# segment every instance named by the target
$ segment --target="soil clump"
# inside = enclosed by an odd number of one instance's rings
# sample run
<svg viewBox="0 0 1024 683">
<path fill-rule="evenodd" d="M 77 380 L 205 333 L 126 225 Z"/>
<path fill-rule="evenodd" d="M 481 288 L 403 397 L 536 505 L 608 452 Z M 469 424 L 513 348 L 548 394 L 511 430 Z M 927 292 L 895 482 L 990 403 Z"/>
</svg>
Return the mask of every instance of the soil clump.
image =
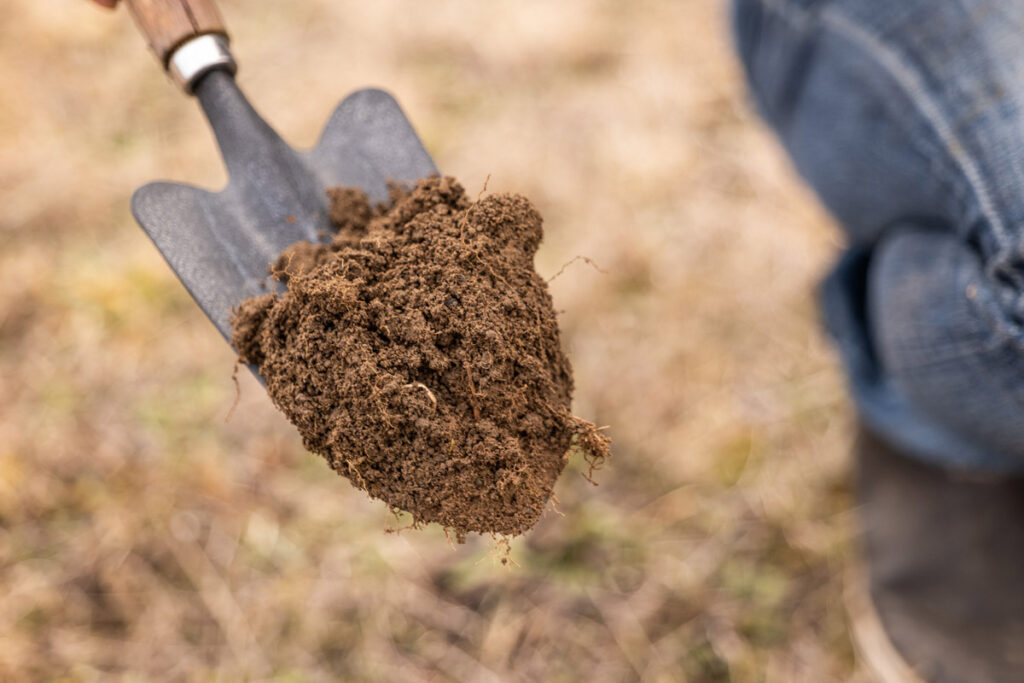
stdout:
<svg viewBox="0 0 1024 683">
<path fill-rule="evenodd" d="M 497 193 L 472 202 L 453 178 L 432 176 L 407 189 L 392 186 L 388 203 L 373 207 L 361 189 L 330 189 L 330 216 L 338 231 L 329 244 L 296 243 L 271 266 L 271 275 L 287 284 L 287 292 L 248 299 L 234 312 L 232 340 L 241 361 L 257 365 L 273 401 L 299 430 L 307 449 L 324 457 L 334 470 L 391 507 L 412 513 L 414 524 L 437 522 L 463 540 L 467 531 L 515 536 L 532 527 L 542 515 L 574 443 L 593 466 L 609 456 L 609 441 L 594 425 L 571 414 L 572 368 L 560 345 L 557 322 L 548 287 L 533 268 L 533 258 L 542 237 L 542 218 L 526 197 Z"/>
</svg>

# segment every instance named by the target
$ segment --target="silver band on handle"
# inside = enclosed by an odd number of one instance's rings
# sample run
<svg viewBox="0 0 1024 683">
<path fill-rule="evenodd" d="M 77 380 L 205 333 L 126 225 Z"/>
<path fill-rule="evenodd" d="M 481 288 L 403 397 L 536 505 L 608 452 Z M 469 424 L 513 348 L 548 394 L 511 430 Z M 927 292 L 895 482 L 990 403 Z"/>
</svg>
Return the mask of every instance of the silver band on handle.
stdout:
<svg viewBox="0 0 1024 683">
<path fill-rule="evenodd" d="M 168 65 L 168 71 L 173 79 L 188 93 L 192 93 L 195 83 L 204 75 L 214 69 L 224 69 L 233 74 L 237 72 L 237 65 L 228 48 L 228 42 L 225 36 L 217 34 L 206 34 L 192 39 L 182 44 L 172 53 Z"/>
</svg>

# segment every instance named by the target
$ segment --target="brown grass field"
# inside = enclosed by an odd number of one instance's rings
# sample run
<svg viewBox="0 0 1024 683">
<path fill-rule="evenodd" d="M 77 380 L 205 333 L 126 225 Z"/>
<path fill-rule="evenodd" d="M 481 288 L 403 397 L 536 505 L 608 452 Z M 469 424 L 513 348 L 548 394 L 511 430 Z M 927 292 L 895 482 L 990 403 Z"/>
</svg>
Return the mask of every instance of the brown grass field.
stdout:
<svg viewBox="0 0 1024 683">
<path fill-rule="evenodd" d="M 23 681 L 861 681 L 842 605 L 843 573 L 855 550 L 848 449 L 853 424 L 836 361 L 818 325 L 813 288 L 839 247 L 840 236 L 749 108 L 730 46 L 726 6 L 711 0 L 524 0 L 502 3 L 438 0 L 223 2 L 245 88 L 258 109 L 294 144 L 311 145 L 337 100 L 361 85 L 383 85 L 399 98 L 439 165 L 470 188 L 521 192 L 534 200 L 547 220 L 537 268 L 547 278 L 578 254 L 594 259 L 605 274 L 578 260 L 551 284 L 566 345 L 576 369 L 575 413 L 610 427 L 615 457 L 589 485 L 575 457 L 558 486 L 559 509 L 510 547 L 515 566 L 501 566 L 491 537 L 452 547 L 439 528 L 385 534 L 403 523 L 303 450 L 297 434 L 247 373 L 234 415 L 233 355 L 129 216 L 132 189 L 158 177 L 219 188 L 226 177 L 200 110 L 164 79 L 124 12 L 104 13 L 83 0 L 7 0 L 0 28 L 0 264 L 7 287 L 0 306 L 0 680 Z"/>
</svg>

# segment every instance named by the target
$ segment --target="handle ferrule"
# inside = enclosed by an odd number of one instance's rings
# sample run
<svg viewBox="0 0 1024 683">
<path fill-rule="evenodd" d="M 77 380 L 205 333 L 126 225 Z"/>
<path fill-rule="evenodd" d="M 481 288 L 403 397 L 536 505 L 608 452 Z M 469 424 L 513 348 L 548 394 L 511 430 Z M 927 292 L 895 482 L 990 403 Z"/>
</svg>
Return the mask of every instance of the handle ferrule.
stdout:
<svg viewBox="0 0 1024 683">
<path fill-rule="evenodd" d="M 219 68 L 234 72 L 237 68 L 227 46 L 227 32 L 214 0 L 124 0 L 136 23 L 154 53 L 163 66 L 188 93 L 200 77 L 212 69 Z"/>
<path fill-rule="evenodd" d="M 195 85 L 202 76 L 214 69 L 223 69 L 234 75 L 237 71 L 237 65 L 229 49 L 226 37 L 218 34 L 207 34 L 189 40 L 173 51 L 169 60 L 168 71 L 173 79 L 188 93 L 192 93 Z"/>
</svg>

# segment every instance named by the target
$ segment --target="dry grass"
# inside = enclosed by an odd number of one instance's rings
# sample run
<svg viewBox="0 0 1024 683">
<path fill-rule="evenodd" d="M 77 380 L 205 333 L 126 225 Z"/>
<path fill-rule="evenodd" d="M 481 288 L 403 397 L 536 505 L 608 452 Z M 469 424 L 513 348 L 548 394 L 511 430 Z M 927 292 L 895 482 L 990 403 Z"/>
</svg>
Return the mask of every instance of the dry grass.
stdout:
<svg viewBox="0 0 1024 683">
<path fill-rule="evenodd" d="M 576 461 L 559 486 L 560 510 L 511 547 L 518 569 L 499 565 L 486 538 L 452 549 L 439 529 L 385 535 L 384 529 L 401 523 L 303 451 L 299 438 L 251 378 L 243 377 L 241 402 L 231 421 L 233 356 L 129 217 L 127 201 L 134 186 L 161 176 L 217 187 L 225 177 L 198 109 L 163 81 L 124 14 L 107 16 L 80 0 L 7 0 L 0 28 L 0 233 L 5 292 L 0 311 L 0 678 L 88 680 L 797 681 L 861 680 L 847 638 L 839 584 L 850 541 L 847 445 L 851 426 L 838 372 L 817 326 L 811 289 L 835 250 L 836 232 L 795 178 L 774 142 L 748 111 L 729 45 L 723 8 L 709 0 L 527 0 L 506 2 L 223 2 L 251 99 L 290 140 L 309 145 L 338 98 L 358 86 L 378 83 L 397 94 L 438 162 L 475 192 L 491 174 L 490 190 L 519 190 L 534 199 L 548 220 L 537 268 L 548 277 L 576 255 L 590 256 L 607 274 L 576 261 L 552 285 L 577 377 L 576 413 L 611 426 L 616 458 L 588 485 Z"/>
</svg>

